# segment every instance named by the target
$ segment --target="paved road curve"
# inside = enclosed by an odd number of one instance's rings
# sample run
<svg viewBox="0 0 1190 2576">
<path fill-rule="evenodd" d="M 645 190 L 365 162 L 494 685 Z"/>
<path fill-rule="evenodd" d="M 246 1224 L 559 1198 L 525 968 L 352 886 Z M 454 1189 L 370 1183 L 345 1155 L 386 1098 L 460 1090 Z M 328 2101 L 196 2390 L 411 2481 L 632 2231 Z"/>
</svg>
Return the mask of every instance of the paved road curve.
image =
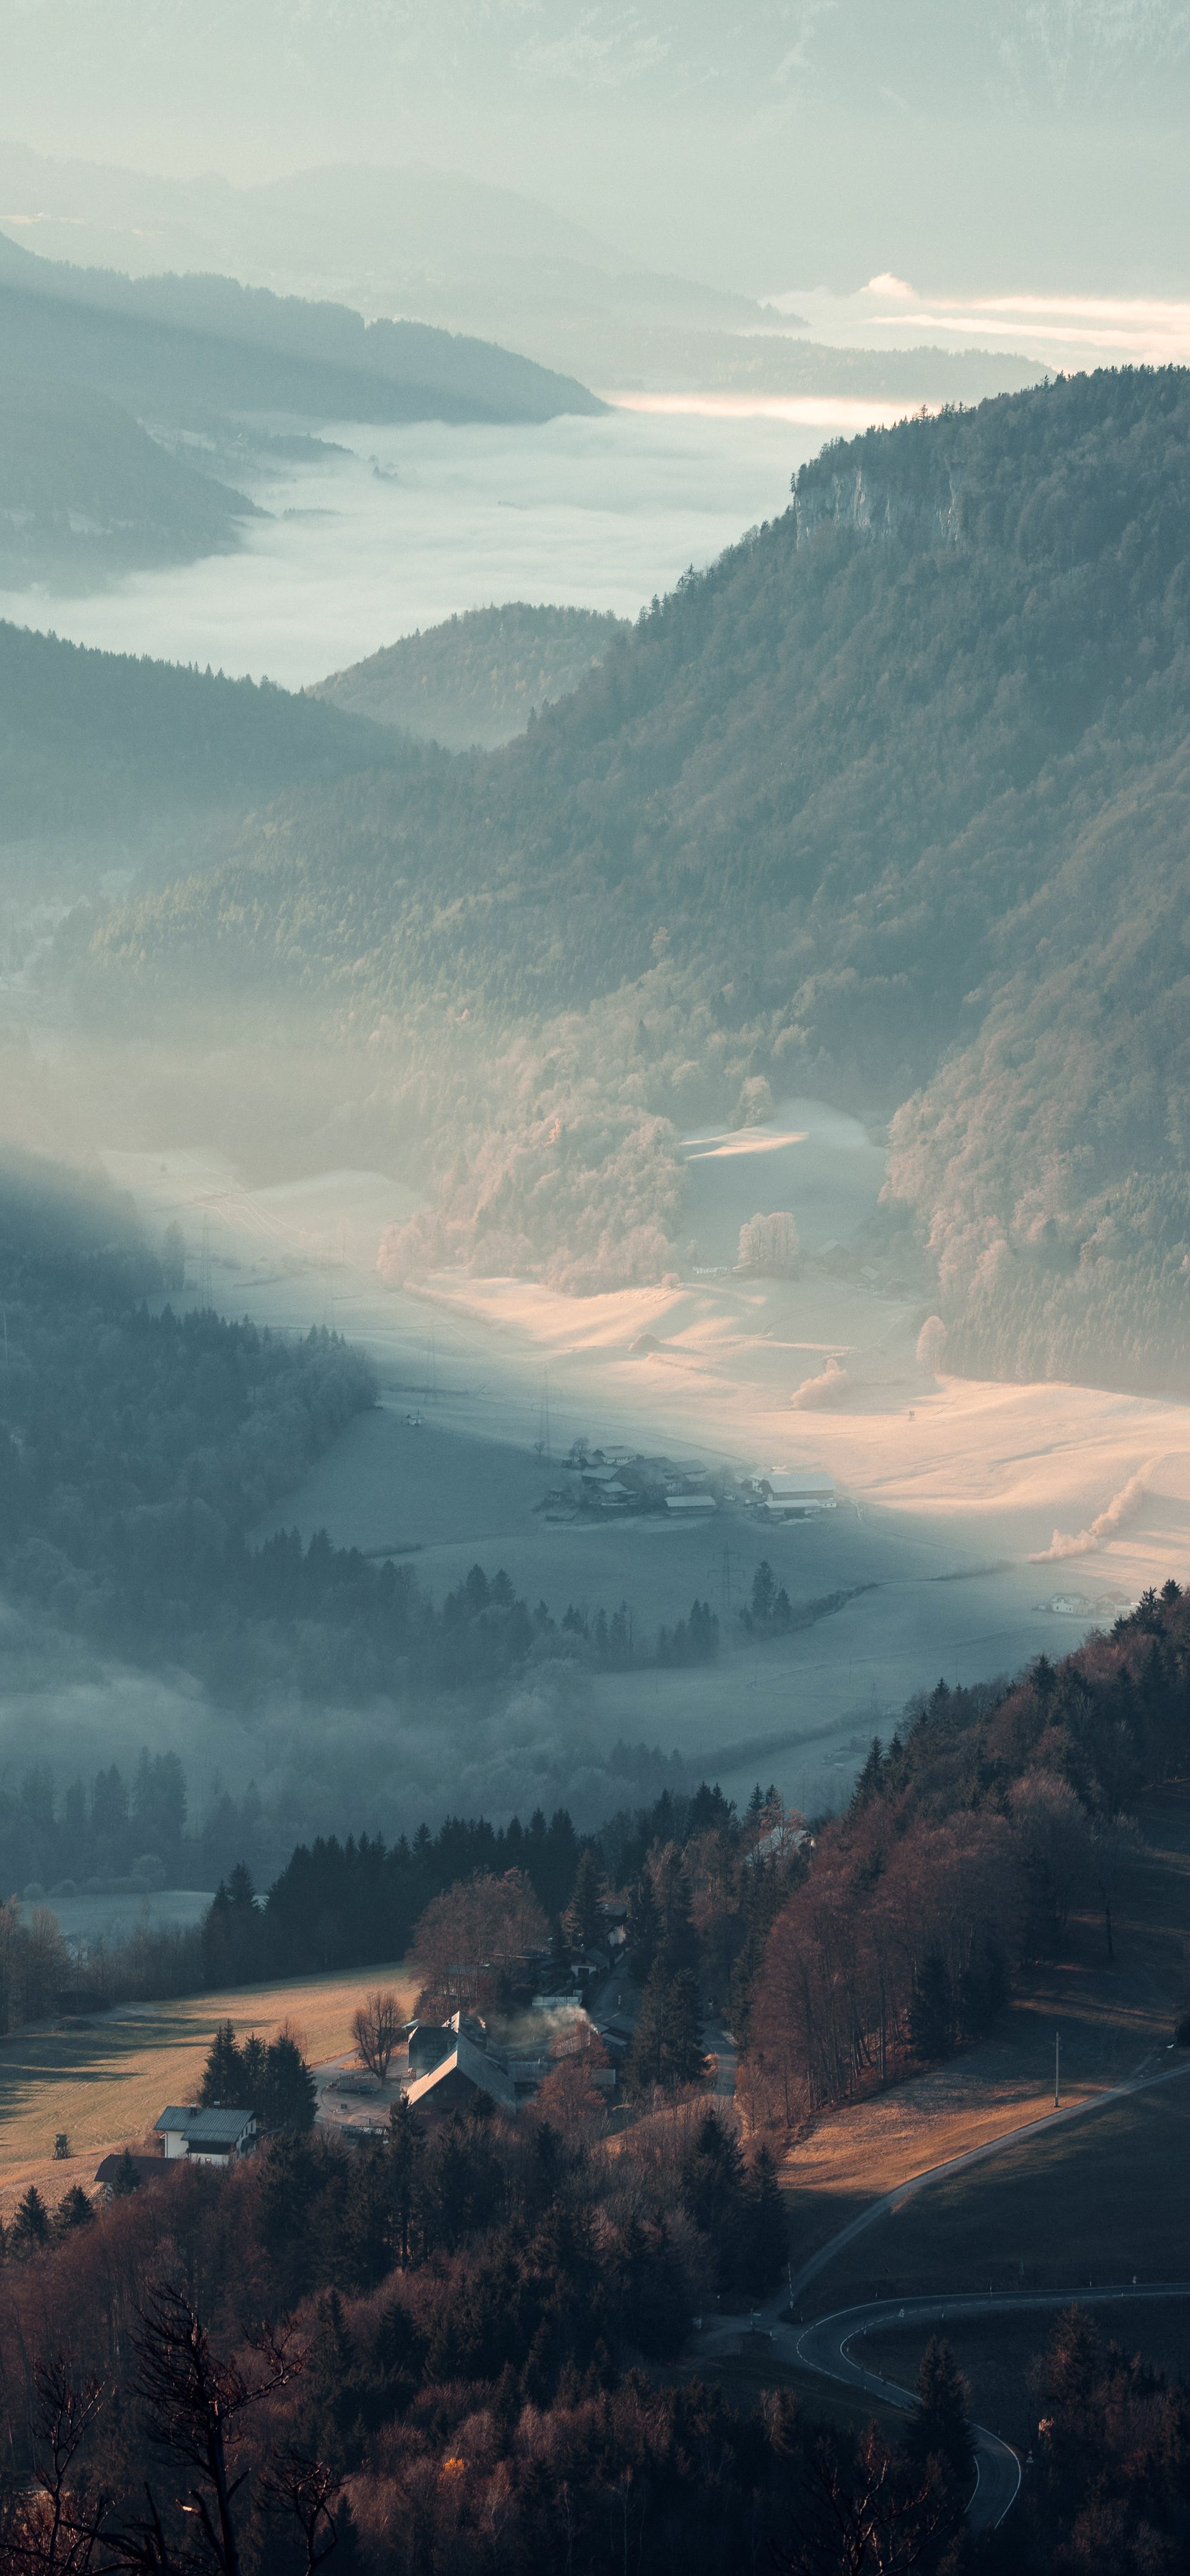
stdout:
<svg viewBox="0 0 1190 2576">
<path fill-rule="evenodd" d="M 979 2146 L 907 2178 L 871 2204 L 824 2245 L 790 2280 L 789 2291 L 777 2294 L 754 2314 L 753 2325 L 770 2336 L 774 2354 L 908 2410 L 916 2403 L 913 2394 L 853 2361 L 847 2347 L 862 2335 L 890 2322 L 917 2321 L 932 2327 L 951 2319 L 1022 2309 L 1052 2310 L 1071 2304 L 1103 2304 L 1124 2299 L 1190 2297 L 1190 2284 L 1171 2284 L 999 2294 L 956 2293 L 877 2302 L 837 2312 L 800 2328 L 786 2321 L 789 2310 L 832 2260 L 866 2229 L 927 2186 L 1152 2085 L 1176 2080 L 1190 2071 L 1185 2058 L 1172 2068 L 1160 2057 L 1149 2055 L 1124 2083 L 1002 2133 Z M 991 2429 L 974 2425 L 978 2477 L 967 2514 L 973 2529 L 994 2529 L 1008 2514 L 1020 2489 L 1022 2469 L 1016 2453 Z M 710 2328 L 702 2348 L 713 2349 L 740 2328 L 725 2321 Z"/>
<path fill-rule="evenodd" d="M 799 2332 L 796 2348 L 799 2361 L 816 2372 L 880 2398 L 885 2403 L 909 2411 L 915 2402 L 911 2393 L 853 2359 L 850 2346 L 875 2330 L 901 2324 L 918 2324 L 925 2333 L 957 2320 L 1022 2311 L 1053 2311 L 1073 2304 L 1101 2306 L 1141 2300 L 1190 2299 L 1190 2282 L 1092 2289 L 1079 2285 L 1041 2292 L 972 2294 L 874 2302 L 826 2316 Z M 989 2428 L 974 2425 L 978 2479 L 967 2513 L 973 2530 L 992 2530 L 1006 2517 L 1019 2492 L 1022 2473 L 1018 2454 Z"/>
<path fill-rule="evenodd" d="M 1190 2073 L 1190 2062 L 1184 2057 L 1172 2068 L 1164 2060 L 1149 2058 L 1124 2082 L 1005 2131 L 976 2147 L 905 2178 L 895 2188 L 872 2201 L 859 2215 L 818 2249 L 791 2280 L 791 2304 L 796 2305 L 805 2290 L 848 2245 L 884 2216 L 891 2215 L 920 2191 L 977 2164 L 1091 2114 L 1151 2086 L 1174 2081 Z"/>
</svg>

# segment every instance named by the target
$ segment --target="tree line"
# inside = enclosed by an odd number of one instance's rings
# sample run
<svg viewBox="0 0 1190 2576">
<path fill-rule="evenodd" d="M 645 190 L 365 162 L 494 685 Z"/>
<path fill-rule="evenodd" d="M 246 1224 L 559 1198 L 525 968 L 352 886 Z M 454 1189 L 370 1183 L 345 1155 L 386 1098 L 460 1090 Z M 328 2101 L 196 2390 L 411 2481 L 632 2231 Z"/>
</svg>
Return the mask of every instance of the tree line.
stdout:
<svg viewBox="0 0 1190 2576">
<path fill-rule="evenodd" d="M 952 1690 L 943 1683 L 917 1702 L 887 1745 L 874 1741 L 845 1814 L 817 1827 L 803 1873 L 772 1923 L 753 1988 L 747 2081 L 757 2103 L 785 2122 L 888 2079 L 905 2065 L 946 2057 L 993 2022 L 1022 1963 L 1054 1951 L 1076 1906 L 1099 1918 L 1104 1952 L 1113 1955 L 1113 1900 L 1140 1847 L 1129 1804 L 1143 1788 L 1184 1772 L 1190 1726 L 1190 1601 L 1173 1581 L 1056 1665 L 1043 1655 L 1014 1683 Z"/>
</svg>

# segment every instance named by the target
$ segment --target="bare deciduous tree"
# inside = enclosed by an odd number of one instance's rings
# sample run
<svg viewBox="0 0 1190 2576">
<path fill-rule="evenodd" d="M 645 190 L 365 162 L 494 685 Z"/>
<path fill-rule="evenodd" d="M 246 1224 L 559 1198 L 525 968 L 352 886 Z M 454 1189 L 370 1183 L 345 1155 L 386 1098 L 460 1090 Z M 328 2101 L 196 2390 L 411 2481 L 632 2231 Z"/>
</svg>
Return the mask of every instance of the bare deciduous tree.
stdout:
<svg viewBox="0 0 1190 2576">
<path fill-rule="evenodd" d="M 956 2527 L 959 2516 L 927 2475 L 907 2468 L 895 2458 L 875 2427 L 870 2427 L 855 2450 L 825 2425 L 811 2449 L 801 2487 L 792 2548 L 774 2555 L 782 2576 L 857 2576 L 870 2569 L 873 2576 L 909 2576 L 940 2538 Z"/>
<path fill-rule="evenodd" d="M 253 2408 L 286 2386 L 305 2364 L 289 2334 L 264 2328 L 248 2338 L 259 2367 L 250 2377 L 237 2363 L 218 2359 L 199 2316 L 181 2292 L 168 2285 L 153 2294 L 141 2314 L 136 2389 L 147 2409 L 151 2438 L 157 2447 L 195 2471 L 195 2481 L 177 2501 L 198 2543 L 197 2561 L 221 2576 L 241 2576 L 240 2541 L 233 2507 L 248 2470 L 235 2473 L 228 2453 L 239 2437 L 243 2417 Z M 168 2562 L 160 2515 L 150 2493 L 148 2521 L 104 2538 L 113 2562 L 141 2572 L 139 2576 L 162 2576 Z"/>
<path fill-rule="evenodd" d="M 386 2082 L 390 2063 L 404 2020 L 395 1991 L 387 1989 L 367 1993 L 364 2003 L 353 2015 L 352 2029 L 357 2048 L 364 2065 L 382 2085 Z"/>
<path fill-rule="evenodd" d="M 428 1905 L 413 1934 L 412 1954 L 421 1982 L 417 2012 L 444 2015 L 481 2005 L 503 1970 L 531 1949 L 544 1948 L 549 1940 L 548 1924 L 525 1872 L 513 1869 L 500 1876 L 481 1873 L 448 1889 Z"/>
<path fill-rule="evenodd" d="M 89 2497 L 78 2459 L 107 2394 L 103 2382 L 94 2376 L 80 2383 L 64 2358 L 56 2357 L 36 2365 L 34 2430 L 39 2453 L 30 2482 L 5 2484 L 0 2500 L 0 2566 L 15 2576 L 90 2576 L 98 2546 L 98 2527 L 106 2505 L 103 2496 Z"/>
<path fill-rule="evenodd" d="M 343 2476 L 326 2463 L 291 2447 L 268 2462 L 260 2484 L 264 2507 L 290 2517 L 297 2525 L 304 2541 L 306 2576 L 312 2576 L 338 2545 L 338 2532 L 333 2507 L 342 2490 Z"/>
</svg>

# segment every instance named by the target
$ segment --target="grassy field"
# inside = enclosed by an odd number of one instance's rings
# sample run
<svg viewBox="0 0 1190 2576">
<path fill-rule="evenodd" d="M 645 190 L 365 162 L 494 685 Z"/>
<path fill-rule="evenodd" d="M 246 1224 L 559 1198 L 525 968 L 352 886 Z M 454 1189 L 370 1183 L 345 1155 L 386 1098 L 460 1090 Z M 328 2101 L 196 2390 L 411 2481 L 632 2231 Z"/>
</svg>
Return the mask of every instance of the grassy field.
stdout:
<svg viewBox="0 0 1190 2576">
<path fill-rule="evenodd" d="M 0 2211 L 6 2218 L 31 2181 L 52 2201 L 75 2181 L 89 2187 L 98 2160 L 115 2146 L 139 2145 L 166 2103 L 194 2100 L 216 2023 L 230 2018 L 240 2036 L 254 2030 L 267 2040 L 288 2020 L 302 2036 L 306 2054 L 315 2066 L 351 2050 L 351 2018 L 365 1992 L 380 1985 L 395 1985 L 410 2010 L 414 1988 L 399 1965 L 149 2005 L 124 2006 L 86 2023 L 22 2032 L 0 2042 Z M 54 2138 L 65 2131 L 73 2151 L 69 2162 L 53 2159 Z"/>
<path fill-rule="evenodd" d="M 1190 2151 L 1190 2066 L 1184 2078 L 1094 2110 L 1083 2119 L 924 2190 L 880 2220 L 828 2266 L 807 2295 L 818 2313 L 868 2298 L 947 2290 L 1004 2289 L 1147 2280 L 1190 2280 L 1190 2197 L 1184 2185 Z"/>
</svg>

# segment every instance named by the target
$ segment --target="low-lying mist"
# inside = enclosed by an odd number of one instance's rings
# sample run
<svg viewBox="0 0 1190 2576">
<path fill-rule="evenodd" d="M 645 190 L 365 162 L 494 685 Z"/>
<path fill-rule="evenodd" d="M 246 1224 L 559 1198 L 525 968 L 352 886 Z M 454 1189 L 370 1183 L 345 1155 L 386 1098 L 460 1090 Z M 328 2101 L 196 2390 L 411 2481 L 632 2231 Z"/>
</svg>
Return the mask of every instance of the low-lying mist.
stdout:
<svg viewBox="0 0 1190 2576">
<path fill-rule="evenodd" d="M 248 524 L 238 551 L 166 571 L 140 574 L 83 597 L 54 596 L 54 630 L 79 642 L 270 678 L 292 689 L 310 685 L 409 633 L 476 606 L 508 600 L 555 601 L 635 616 L 650 597 L 671 587 L 690 563 L 708 563 L 745 527 L 784 508 L 791 471 L 822 444 L 823 429 L 764 419 L 654 418 L 614 409 L 601 418 L 560 417 L 539 427 L 330 426 L 324 457 L 251 479 L 251 498 L 267 515 Z M 26 623 L 35 611 L 26 592 L 0 592 L 0 616 Z"/>
</svg>

